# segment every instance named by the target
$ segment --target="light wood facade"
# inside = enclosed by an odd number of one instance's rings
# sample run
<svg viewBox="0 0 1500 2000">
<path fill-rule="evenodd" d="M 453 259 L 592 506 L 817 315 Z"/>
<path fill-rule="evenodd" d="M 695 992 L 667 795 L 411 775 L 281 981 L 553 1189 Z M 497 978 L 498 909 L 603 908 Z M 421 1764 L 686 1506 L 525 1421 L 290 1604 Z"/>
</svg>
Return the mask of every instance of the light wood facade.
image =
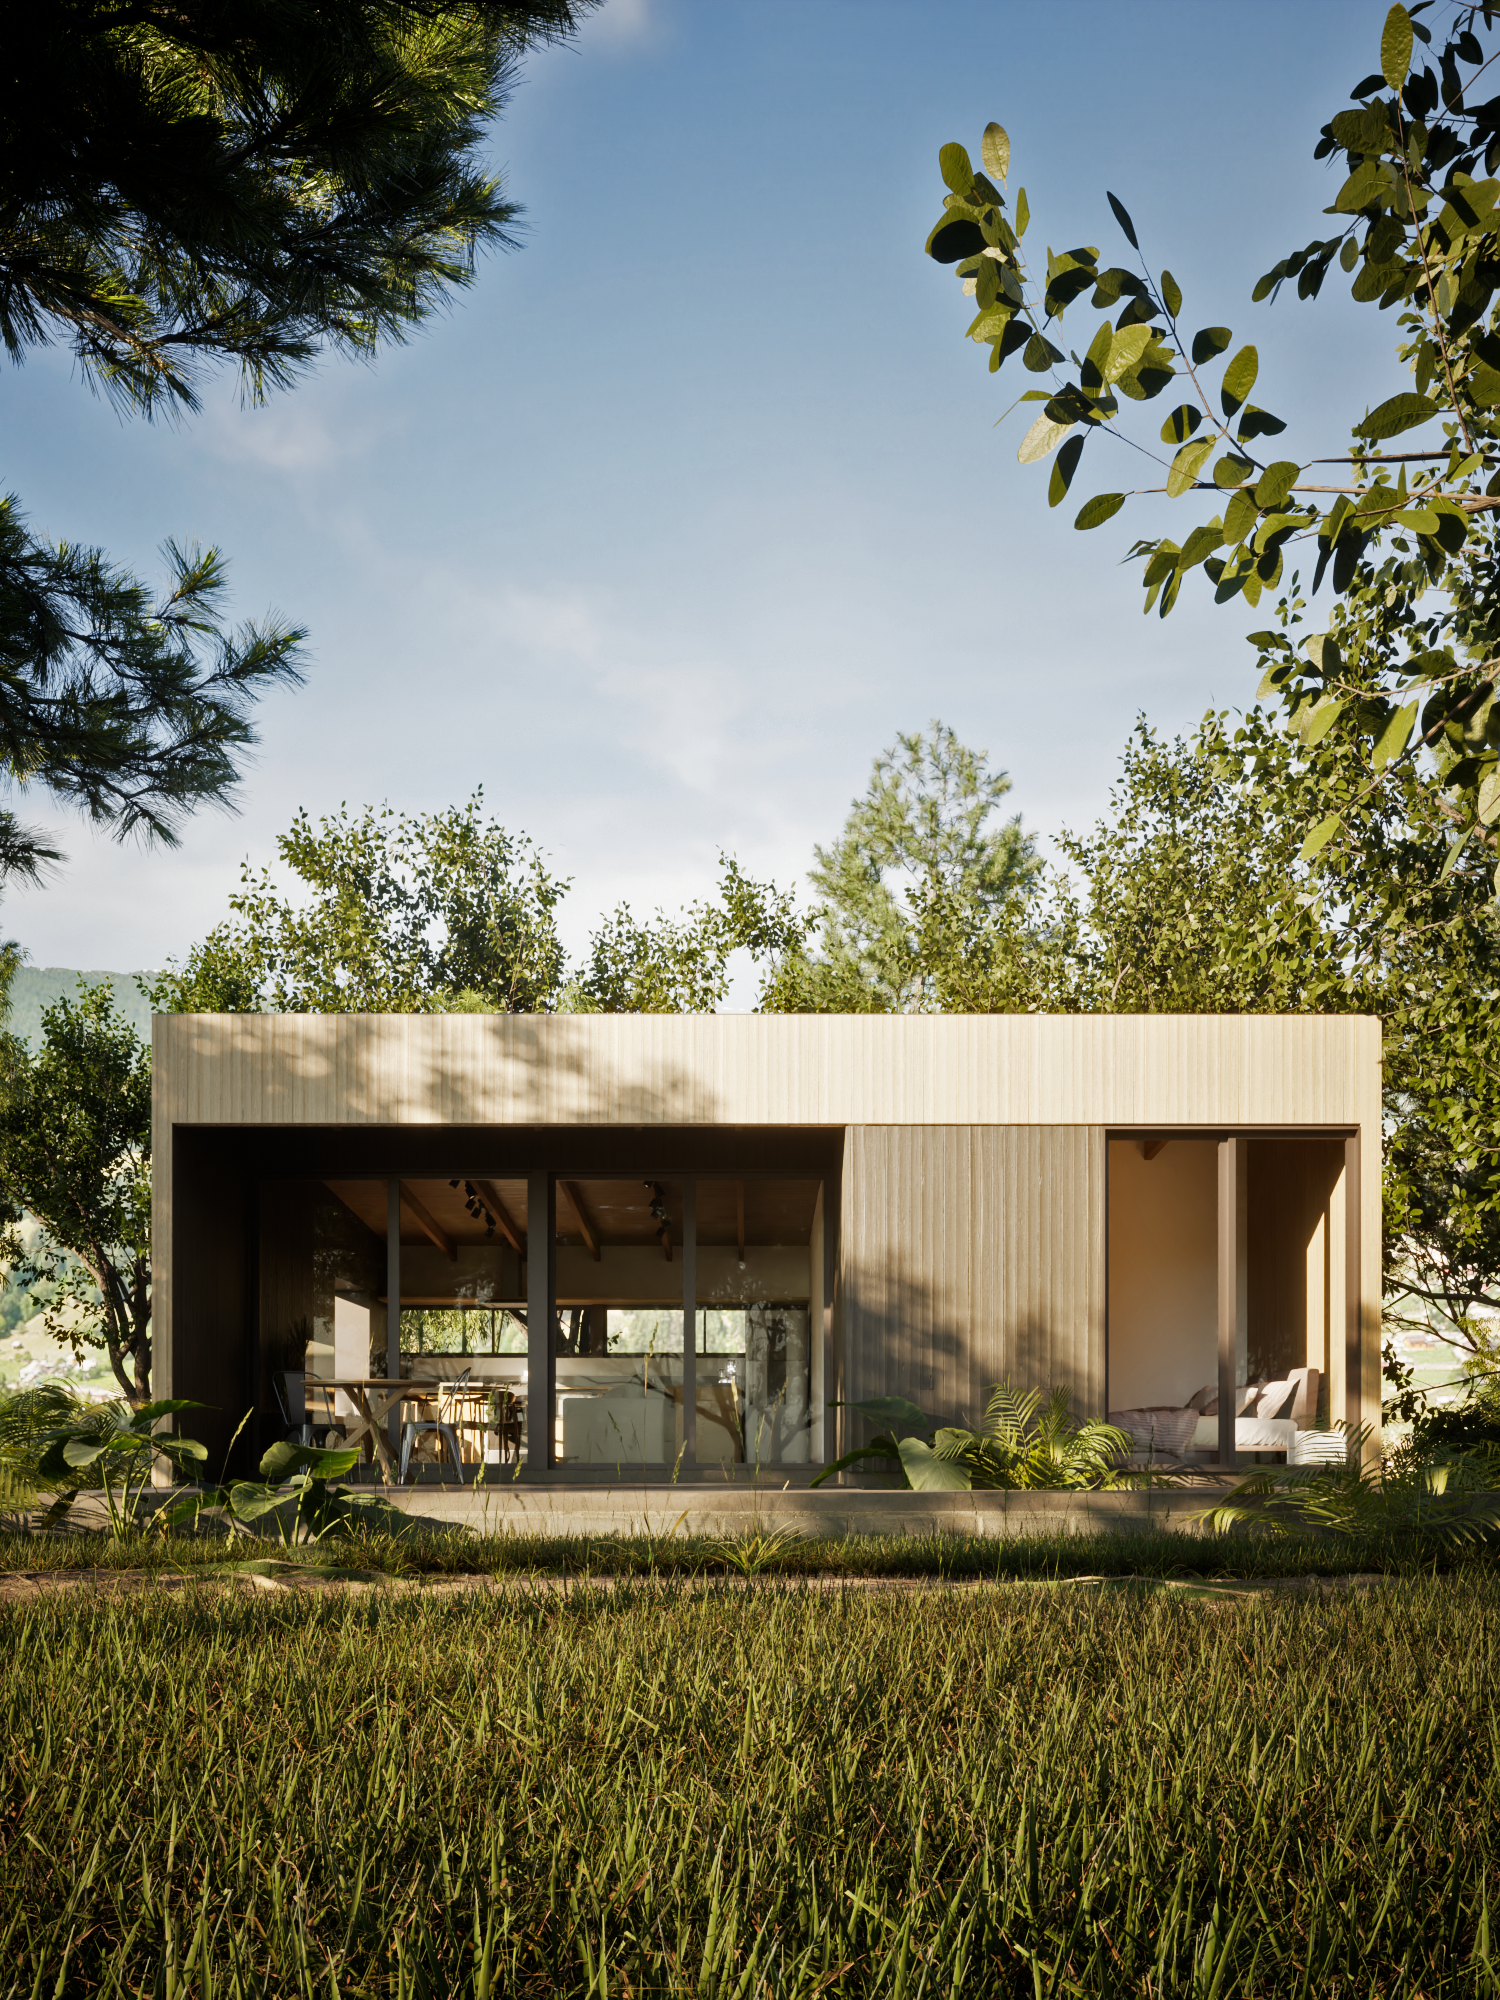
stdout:
<svg viewBox="0 0 1500 2000">
<path fill-rule="evenodd" d="M 594 1244 L 555 1242 L 578 1175 L 647 1172 L 698 1186 L 736 1174 L 780 1174 L 817 1188 L 808 1286 L 817 1459 L 830 1457 L 859 1433 L 828 1405 L 899 1392 L 944 1420 L 977 1418 L 993 1382 L 1069 1383 L 1087 1411 L 1110 1405 L 1111 1184 L 1125 1188 L 1119 1147 L 1143 1159 L 1161 1139 L 1217 1149 L 1239 1141 L 1241 1235 L 1207 1254 L 1244 1266 L 1224 1313 L 1278 1362 L 1317 1357 L 1333 1416 L 1379 1423 L 1380 1023 L 1351 1017 L 157 1016 L 154 1028 L 155 1389 L 241 1411 L 256 1393 L 256 1330 L 283 1279 L 265 1248 L 267 1222 L 296 1176 L 477 1175 L 529 1194 L 554 1216 L 553 1255 L 524 1264 L 507 1249 L 525 1298 L 588 1285 Z M 733 1269 L 732 1249 L 697 1248 L 702 1271 Z M 408 1254 L 440 1266 L 442 1251 L 426 1238 Z"/>
</svg>

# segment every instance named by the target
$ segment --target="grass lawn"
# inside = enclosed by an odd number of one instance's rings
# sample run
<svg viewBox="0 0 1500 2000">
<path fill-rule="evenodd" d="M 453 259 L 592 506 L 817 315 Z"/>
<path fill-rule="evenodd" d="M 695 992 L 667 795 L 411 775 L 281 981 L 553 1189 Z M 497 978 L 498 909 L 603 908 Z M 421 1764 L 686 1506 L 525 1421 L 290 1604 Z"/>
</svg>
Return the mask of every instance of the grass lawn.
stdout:
<svg viewBox="0 0 1500 2000">
<path fill-rule="evenodd" d="M 1347 1536 L 1326 1539 L 1239 1533 L 1211 1537 L 1171 1530 L 1083 1535 L 1039 1534 L 1006 1538 L 930 1532 L 826 1539 L 770 1534 L 716 1538 L 665 1532 L 658 1536 L 495 1534 L 408 1528 L 399 1533 L 363 1532 L 284 1552 L 273 1539 L 147 1534 L 116 1543 L 103 1534 L 0 1534 L 0 1574 L 96 1569 L 167 1572 L 214 1568 L 241 1557 L 270 1554 L 310 1568 L 352 1568 L 392 1577 L 468 1574 L 571 1578 L 617 1576 L 702 1577 L 745 1575 L 973 1580 L 1048 1579 L 1076 1576 L 1246 1579 L 1379 1572 L 1412 1575 L 1497 1569 L 1496 1551 L 1445 1549 L 1419 1536 Z"/>
<path fill-rule="evenodd" d="M 886 1596 L 635 1577 L 609 1590 L 294 1592 L 249 1597 L 203 1580 L 172 1592 L 32 1598 L 0 1605 L 0 1995 L 633 1995 L 844 1995 L 1465 1996 L 1495 1992 L 1491 1933 L 1500 1923 L 1500 1579 L 1482 1563 L 1331 1594 L 1200 1596 L 1134 1584 L 1053 1584 L 1036 1549 L 1039 1580 L 991 1590 Z"/>
</svg>

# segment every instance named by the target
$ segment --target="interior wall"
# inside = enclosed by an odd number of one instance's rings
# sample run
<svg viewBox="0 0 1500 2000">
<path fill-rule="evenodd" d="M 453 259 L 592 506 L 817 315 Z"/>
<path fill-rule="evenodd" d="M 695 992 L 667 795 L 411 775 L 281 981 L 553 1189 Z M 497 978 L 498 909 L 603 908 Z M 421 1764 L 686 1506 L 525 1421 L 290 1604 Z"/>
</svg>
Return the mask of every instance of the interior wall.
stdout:
<svg viewBox="0 0 1500 2000">
<path fill-rule="evenodd" d="M 1148 1162 L 1141 1139 L 1108 1142 L 1109 1205 L 1108 1352 L 1109 1405 L 1114 1409 L 1183 1405 L 1199 1388 L 1217 1381 L 1217 1144 L 1210 1140 L 1172 1140 Z"/>
<path fill-rule="evenodd" d="M 405 1305 L 449 1305 L 463 1301 L 525 1303 L 525 1286 L 521 1261 L 514 1250 L 499 1240 L 484 1244 L 458 1244 L 453 1258 L 429 1242 L 401 1244 L 401 1296 Z M 379 1238 L 382 1258 L 384 1254 L 384 1240 Z"/>
<path fill-rule="evenodd" d="M 1249 1366 L 1251 1379 L 1281 1379 L 1294 1368 L 1310 1365 L 1321 1370 L 1326 1412 L 1330 1379 L 1343 1339 L 1342 1179 L 1345 1153 L 1343 1140 L 1251 1140 L 1248 1149 Z"/>
<path fill-rule="evenodd" d="M 1075 1410 L 1090 1415 L 1104 1412 L 1105 1242 L 1105 1145 L 1099 1127 L 866 1126 L 849 1128 L 842 1200 L 838 1329 L 843 1396 L 850 1400 L 902 1394 L 941 1422 L 978 1423 L 993 1385 L 1007 1379 L 1019 1387 L 1066 1385 L 1075 1392 Z M 866 1434 L 858 1424 L 847 1427 L 839 1449 Z"/>
<path fill-rule="evenodd" d="M 1217 1147 L 1213 1141 L 1172 1140 L 1149 1162 L 1141 1140 L 1109 1143 L 1109 1401 L 1112 1409 L 1178 1405 L 1217 1377 Z M 1248 1288 L 1246 1381 L 1270 1381 L 1308 1364 L 1322 1373 L 1325 1414 L 1341 1380 L 1343 1308 L 1343 1140 L 1251 1139 L 1246 1147 L 1248 1186 L 1246 1233 Z"/>
<path fill-rule="evenodd" d="M 259 1188 L 259 1295 L 260 1407 L 269 1411 L 275 1407 L 265 1359 L 277 1338 L 300 1320 L 314 1321 L 314 1249 L 313 1204 L 319 1191 L 316 1182 L 266 1181 Z M 310 1345 L 308 1359 L 311 1369 L 318 1371 L 318 1357 Z"/>
</svg>

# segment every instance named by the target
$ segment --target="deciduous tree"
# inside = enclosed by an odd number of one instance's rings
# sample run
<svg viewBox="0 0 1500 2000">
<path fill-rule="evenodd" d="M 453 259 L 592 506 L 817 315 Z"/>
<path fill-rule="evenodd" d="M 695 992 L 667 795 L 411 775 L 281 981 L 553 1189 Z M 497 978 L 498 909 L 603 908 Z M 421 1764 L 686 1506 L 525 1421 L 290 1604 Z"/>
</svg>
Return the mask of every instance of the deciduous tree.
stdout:
<svg viewBox="0 0 1500 2000">
<path fill-rule="evenodd" d="M 866 792 L 852 804 L 841 833 L 828 847 L 816 847 L 809 878 L 819 898 L 811 926 L 819 934 L 819 951 L 799 950 L 793 938 L 776 959 L 762 1004 L 785 1011 L 924 1011 L 935 1005 L 933 941 L 927 936 L 935 911 L 976 933 L 984 930 L 998 911 L 1024 898 L 1038 870 L 1032 842 L 1017 817 L 993 825 L 994 816 L 1011 783 L 1007 773 L 990 769 L 986 753 L 964 746 L 953 730 L 935 719 L 926 733 L 899 734 L 893 747 L 876 758 Z"/>
<path fill-rule="evenodd" d="M 137 1409 L 148 1401 L 151 1359 L 150 1190 L 151 1095 L 150 1052 L 116 1008 L 108 986 L 99 985 L 44 1010 L 42 1047 L 33 1055 L 18 1036 L 0 1037 L 0 1179 L 6 1203 L 0 1253 L 20 1283 L 46 1289 L 48 1331 L 57 1339 L 104 1349 L 122 1392 Z M 39 1239 L 18 1229 L 23 1211 L 37 1218 L 46 1233 Z"/>
<path fill-rule="evenodd" d="M 1091 245 L 1053 253 L 1033 270 L 1022 249 L 1031 214 L 1025 188 L 1009 200 L 1010 142 L 998 123 L 985 129 L 978 171 L 961 145 L 943 146 L 944 211 L 927 241 L 928 255 L 956 268 L 977 309 L 967 329 L 997 371 L 1012 354 L 1046 383 L 1021 395 L 1042 407 L 1019 446 L 1022 464 L 1051 462 L 1049 503 L 1060 505 L 1088 462 L 1131 435 L 1130 465 L 1158 468 L 1135 488 L 1182 500 L 1189 518 L 1178 536 L 1137 539 L 1147 609 L 1167 615 L 1188 579 L 1202 575 L 1219 603 L 1276 590 L 1301 550 L 1333 597 L 1322 631 L 1298 636 L 1287 588 L 1275 627 L 1256 632 L 1264 695 L 1278 697 L 1310 750 L 1339 726 L 1362 745 L 1358 768 L 1328 767 L 1322 809 L 1302 841 L 1306 859 L 1356 832 L 1371 797 L 1415 768 L 1449 802 L 1454 842 L 1500 821 L 1500 597 L 1496 518 L 1500 502 L 1500 98 L 1482 95 L 1493 50 L 1489 7 L 1458 6 L 1444 46 L 1435 48 L 1422 5 L 1390 8 L 1376 63 L 1321 129 L 1314 156 L 1344 156 L 1326 232 L 1283 259 L 1253 287 L 1258 302 L 1290 286 L 1312 299 L 1337 270 L 1350 277 L 1355 301 L 1394 313 L 1396 358 L 1411 380 L 1352 382 L 1346 421 L 1285 451 L 1286 422 L 1252 400 L 1277 365 L 1226 326 L 1195 327 L 1176 276 L 1147 262 L 1135 222 L 1115 194 L 1107 197 L 1130 260 L 1113 264 Z M 1084 502 L 1074 526 L 1096 529 L 1127 505 L 1130 490 L 1106 490 Z M 1142 437 L 1132 419 L 1161 397 L 1176 398 L 1156 437 Z M 1061 322 L 1085 302 L 1104 317 L 1082 332 Z"/>
</svg>

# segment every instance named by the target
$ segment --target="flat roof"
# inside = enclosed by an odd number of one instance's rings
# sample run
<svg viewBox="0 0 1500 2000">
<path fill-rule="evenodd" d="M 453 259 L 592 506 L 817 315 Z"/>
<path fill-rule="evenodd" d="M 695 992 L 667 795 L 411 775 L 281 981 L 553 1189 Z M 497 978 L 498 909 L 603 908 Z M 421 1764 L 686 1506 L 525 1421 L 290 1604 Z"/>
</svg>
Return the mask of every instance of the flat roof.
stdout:
<svg viewBox="0 0 1500 2000">
<path fill-rule="evenodd" d="M 1103 1125 L 1115 1127 L 1380 1127 L 1381 1023 L 1370 1016 L 1171 1015 L 713 1015 L 233 1015 L 154 1016 L 154 1115 L 159 1145 L 176 1125 L 469 1125 L 592 1126 Z"/>
</svg>

